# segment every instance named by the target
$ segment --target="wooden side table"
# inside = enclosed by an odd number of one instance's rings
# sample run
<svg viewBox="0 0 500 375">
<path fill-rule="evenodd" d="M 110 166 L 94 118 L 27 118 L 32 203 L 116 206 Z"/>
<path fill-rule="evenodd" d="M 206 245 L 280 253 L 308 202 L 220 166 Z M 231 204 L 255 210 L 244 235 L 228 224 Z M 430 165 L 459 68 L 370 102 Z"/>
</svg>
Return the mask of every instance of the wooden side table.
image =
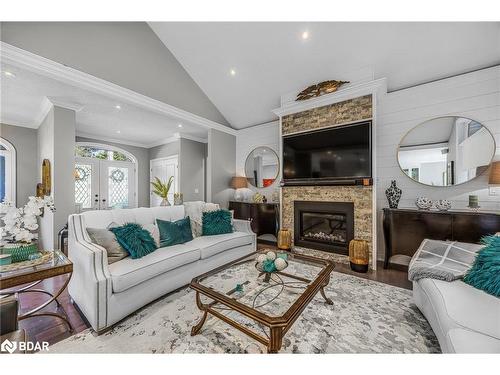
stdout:
<svg viewBox="0 0 500 375">
<path fill-rule="evenodd" d="M 25 313 L 18 316 L 18 320 L 22 320 L 34 317 L 45 316 L 52 316 L 63 320 L 68 326 L 71 333 L 73 328 L 64 310 L 57 299 L 67 286 L 71 278 L 73 270 L 73 264 L 62 252 L 55 250 L 53 255 L 53 259 L 43 264 L 28 267 L 9 271 L 0 271 L 0 295 L 8 295 L 26 293 L 42 293 L 48 295 L 50 298 L 38 306 Z M 54 294 L 50 291 L 35 287 L 45 279 L 54 277 L 67 274 L 67 280 L 59 290 Z M 64 313 L 56 312 L 40 311 L 53 302 L 56 302 L 57 306 Z"/>
</svg>

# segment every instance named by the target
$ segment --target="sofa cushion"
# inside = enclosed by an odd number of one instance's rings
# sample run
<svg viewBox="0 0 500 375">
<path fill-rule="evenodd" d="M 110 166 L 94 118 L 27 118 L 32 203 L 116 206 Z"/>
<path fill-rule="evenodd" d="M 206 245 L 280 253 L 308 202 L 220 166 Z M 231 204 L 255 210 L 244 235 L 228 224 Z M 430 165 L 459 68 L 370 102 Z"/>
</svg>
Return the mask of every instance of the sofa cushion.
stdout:
<svg viewBox="0 0 500 375">
<path fill-rule="evenodd" d="M 448 335 L 453 347 L 453 351 L 456 353 L 500 353 L 500 339 L 489 336 L 466 329 L 459 328 L 449 330 Z"/>
<path fill-rule="evenodd" d="M 201 254 L 201 259 L 205 259 L 222 252 L 237 247 L 251 244 L 253 239 L 253 235 L 248 233 L 240 232 L 231 233 L 209 236 L 203 236 L 195 238 L 191 243 L 200 248 Z"/>
<path fill-rule="evenodd" d="M 444 330 L 445 333 L 453 328 L 458 328 L 463 327 L 473 331 L 500 339 L 500 299 L 475 288 L 459 280 L 451 282 L 425 278 L 419 281 L 419 284 L 428 296 L 439 319 L 441 326 L 446 327 Z"/>
<path fill-rule="evenodd" d="M 194 262 L 200 259 L 200 250 L 192 241 L 185 244 L 181 244 L 159 249 L 139 259 L 131 259 L 130 257 L 109 265 L 109 271 L 111 275 L 113 292 L 117 294 L 156 276 L 186 264 Z"/>
</svg>

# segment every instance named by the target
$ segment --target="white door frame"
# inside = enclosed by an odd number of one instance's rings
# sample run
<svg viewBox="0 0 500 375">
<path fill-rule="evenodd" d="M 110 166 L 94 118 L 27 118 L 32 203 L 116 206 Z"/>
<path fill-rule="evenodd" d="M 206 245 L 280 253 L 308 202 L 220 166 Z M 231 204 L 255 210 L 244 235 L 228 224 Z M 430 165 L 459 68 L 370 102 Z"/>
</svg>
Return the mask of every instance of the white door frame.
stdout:
<svg viewBox="0 0 500 375">
<path fill-rule="evenodd" d="M 149 169 L 150 173 L 149 180 L 152 181 L 153 176 L 151 176 L 152 168 L 154 162 L 171 160 L 175 160 L 177 165 L 177 177 L 174 181 L 174 193 L 179 192 L 180 178 L 179 157 L 178 153 L 177 154 L 166 157 L 156 158 L 150 160 L 150 164 Z M 152 187 L 150 183 L 150 207 L 152 207 L 152 203 L 151 199 L 152 193 Z"/>
</svg>

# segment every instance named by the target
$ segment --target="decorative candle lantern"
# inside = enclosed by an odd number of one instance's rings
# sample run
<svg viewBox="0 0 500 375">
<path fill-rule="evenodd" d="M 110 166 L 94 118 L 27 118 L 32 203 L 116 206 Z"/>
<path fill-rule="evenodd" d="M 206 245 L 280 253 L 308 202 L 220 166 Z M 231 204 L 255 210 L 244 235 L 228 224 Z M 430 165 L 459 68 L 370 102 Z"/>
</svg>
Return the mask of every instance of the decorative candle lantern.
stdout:
<svg viewBox="0 0 500 375">
<path fill-rule="evenodd" d="M 284 250 L 290 250 L 291 248 L 291 231 L 285 228 L 283 228 L 279 230 L 278 234 L 277 245 L 279 249 Z"/>
<path fill-rule="evenodd" d="M 478 197 L 477 195 L 469 195 L 469 202 L 468 207 L 472 209 L 476 210 L 480 208 L 479 204 Z"/>
<path fill-rule="evenodd" d="M 369 259 L 369 248 L 367 240 L 354 239 L 349 242 L 349 254 L 350 266 L 353 271 L 358 272 L 365 273 L 368 271 Z"/>
</svg>

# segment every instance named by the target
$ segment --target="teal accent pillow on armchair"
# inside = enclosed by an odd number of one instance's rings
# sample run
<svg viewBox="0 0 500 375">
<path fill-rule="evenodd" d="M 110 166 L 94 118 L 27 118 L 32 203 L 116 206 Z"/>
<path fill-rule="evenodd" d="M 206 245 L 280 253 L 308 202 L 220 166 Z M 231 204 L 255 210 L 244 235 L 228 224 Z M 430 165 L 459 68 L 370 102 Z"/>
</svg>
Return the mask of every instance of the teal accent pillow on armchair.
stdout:
<svg viewBox="0 0 500 375">
<path fill-rule="evenodd" d="M 464 282 L 474 287 L 497 297 L 500 297 L 500 236 L 492 235 L 483 238 L 481 242 L 486 246 L 478 251 L 474 263 L 467 273 L 464 278 Z"/>
<path fill-rule="evenodd" d="M 202 235 L 205 236 L 223 234 L 228 233 L 232 233 L 233 230 L 230 211 L 226 210 L 215 210 L 217 211 L 203 212 L 202 219 Z"/>
<path fill-rule="evenodd" d="M 177 244 L 181 244 L 193 240 L 191 228 L 190 218 L 189 217 L 172 222 L 158 219 L 156 220 L 160 234 L 160 246 L 163 247 L 171 246 Z"/>
<path fill-rule="evenodd" d="M 155 251 L 157 247 L 155 242 L 149 231 L 142 228 L 141 225 L 134 223 L 129 223 L 118 227 L 109 228 L 115 235 L 117 241 L 130 255 L 133 259 L 137 259 Z"/>
</svg>

